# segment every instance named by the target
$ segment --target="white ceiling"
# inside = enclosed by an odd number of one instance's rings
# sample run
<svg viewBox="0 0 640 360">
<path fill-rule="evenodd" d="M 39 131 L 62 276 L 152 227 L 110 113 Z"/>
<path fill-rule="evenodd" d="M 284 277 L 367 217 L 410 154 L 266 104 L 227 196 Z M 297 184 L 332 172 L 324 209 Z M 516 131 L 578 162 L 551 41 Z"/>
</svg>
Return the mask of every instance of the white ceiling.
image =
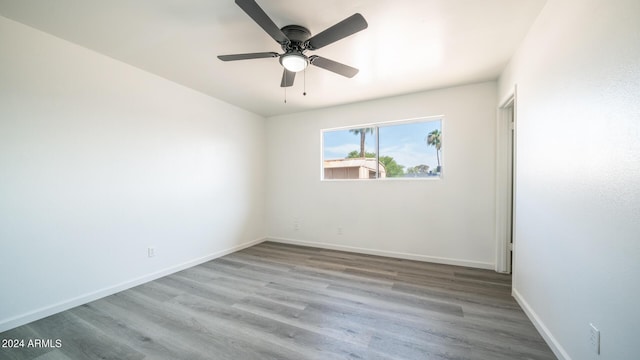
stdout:
<svg viewBox="0 0 640 360">
<path fill-rule="evenodd" d="M 300 0 L 256 0 L 262 8 L 279 27 L 291 24 L 303 25 L 315 34 L 357 12 L 362 13 L 369 25 L 368 29 L 312 53 L 361 69 L 354 78 L 348 79 L 314 66 L 306 70 L 306 96 L 302 96 L 304 75 L 298 74 L 294 86 L 287 89 L 287 104 L 284 103 L 284 90 L 279 86 L 283 69 L 276 58 L 228 62 L 217 60 L 216 55 L 252 52 L 281 52 L 280 47 L 231 0 L 0 0 L 0 15 L 28 25 L 264 116 L 296 112 L 334 105 L 488 80 L 496 79 L 514 52 L 544 5 L 545 0 L 328 0 L 322 1 Z"/>
</svg>

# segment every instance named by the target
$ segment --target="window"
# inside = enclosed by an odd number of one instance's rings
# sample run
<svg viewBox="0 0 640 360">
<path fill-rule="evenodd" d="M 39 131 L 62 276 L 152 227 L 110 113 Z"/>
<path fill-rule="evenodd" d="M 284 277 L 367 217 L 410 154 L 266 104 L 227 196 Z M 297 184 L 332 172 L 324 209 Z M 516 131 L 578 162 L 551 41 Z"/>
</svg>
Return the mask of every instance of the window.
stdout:
<svg viewBox="0 0 640 360">
<path fill-rule="evenodd" d="M 327 129 L 322 131 L 322 179 L 325 180 L 409 178 L 439 178 L 442 172 L 442 117 L 436 118 L 424 118 L 406 121 L 381 123 L 336 129 Z"/>
</svg>

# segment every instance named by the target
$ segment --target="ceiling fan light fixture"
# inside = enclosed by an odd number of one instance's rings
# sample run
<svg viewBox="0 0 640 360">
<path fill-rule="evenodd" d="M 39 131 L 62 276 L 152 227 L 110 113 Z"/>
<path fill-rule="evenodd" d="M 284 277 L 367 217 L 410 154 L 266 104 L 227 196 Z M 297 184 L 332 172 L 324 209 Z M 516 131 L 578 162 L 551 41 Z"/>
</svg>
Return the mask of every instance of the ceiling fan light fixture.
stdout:
<svg viewBox="0 0 640 360">
<path fill-rule="evenodd" d="M 284 67 L 286 69 L 292 72 L 298 72 L 304 70 L 308 65 L 308 59 L 304 55 L 297 53 L 288 53 L 281 56 L 281 63 Z"/>
</svg>

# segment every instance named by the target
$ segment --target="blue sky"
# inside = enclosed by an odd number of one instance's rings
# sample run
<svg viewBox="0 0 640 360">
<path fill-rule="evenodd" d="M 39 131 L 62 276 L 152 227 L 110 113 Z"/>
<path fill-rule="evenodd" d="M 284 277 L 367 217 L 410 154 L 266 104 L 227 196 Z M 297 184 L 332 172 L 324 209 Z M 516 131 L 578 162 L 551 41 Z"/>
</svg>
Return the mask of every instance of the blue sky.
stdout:
<svg viewBox="0 0 640 360">
<path fill-rule="evenodd" d="M 425 139 L 428 133 L 435 129 L 441 129 L 441 120 L 395 124 L 391 126 L 380 126 L 380 156 L 392 156 L 398 164 L 403 165 L 407 168 L 422 164 L 429 165 L 430 169 L 435 169 L 437 165 L 435 148 L 427 145 Z M 328 131 L 323 132 L 324 149 L 323 154 L 324 159 L 334 159 L 345 158 L 349 152 L 360 149 L 360 136 L 350 133 L 348 129 Z M 366 134 L 365 148 L 367 152 L 375 152 L 375 134 Z"/>
</svg>

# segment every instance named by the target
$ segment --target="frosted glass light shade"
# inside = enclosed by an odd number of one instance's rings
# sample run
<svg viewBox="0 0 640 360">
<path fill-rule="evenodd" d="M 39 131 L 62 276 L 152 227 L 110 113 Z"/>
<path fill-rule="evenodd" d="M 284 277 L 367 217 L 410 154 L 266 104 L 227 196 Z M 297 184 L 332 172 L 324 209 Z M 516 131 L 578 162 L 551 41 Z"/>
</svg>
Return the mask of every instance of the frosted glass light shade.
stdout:
<svg viewBox="0 0 640 360">
<path fill-rule="evenodd" d="M 304 70 L 308 64 L 308 60 L 303 55 L 297 54 L 286 54 L 282 56 L 281 62 L 283 66 L 288 70 L 292 72 L 298 72 Z"/>
</svg>

